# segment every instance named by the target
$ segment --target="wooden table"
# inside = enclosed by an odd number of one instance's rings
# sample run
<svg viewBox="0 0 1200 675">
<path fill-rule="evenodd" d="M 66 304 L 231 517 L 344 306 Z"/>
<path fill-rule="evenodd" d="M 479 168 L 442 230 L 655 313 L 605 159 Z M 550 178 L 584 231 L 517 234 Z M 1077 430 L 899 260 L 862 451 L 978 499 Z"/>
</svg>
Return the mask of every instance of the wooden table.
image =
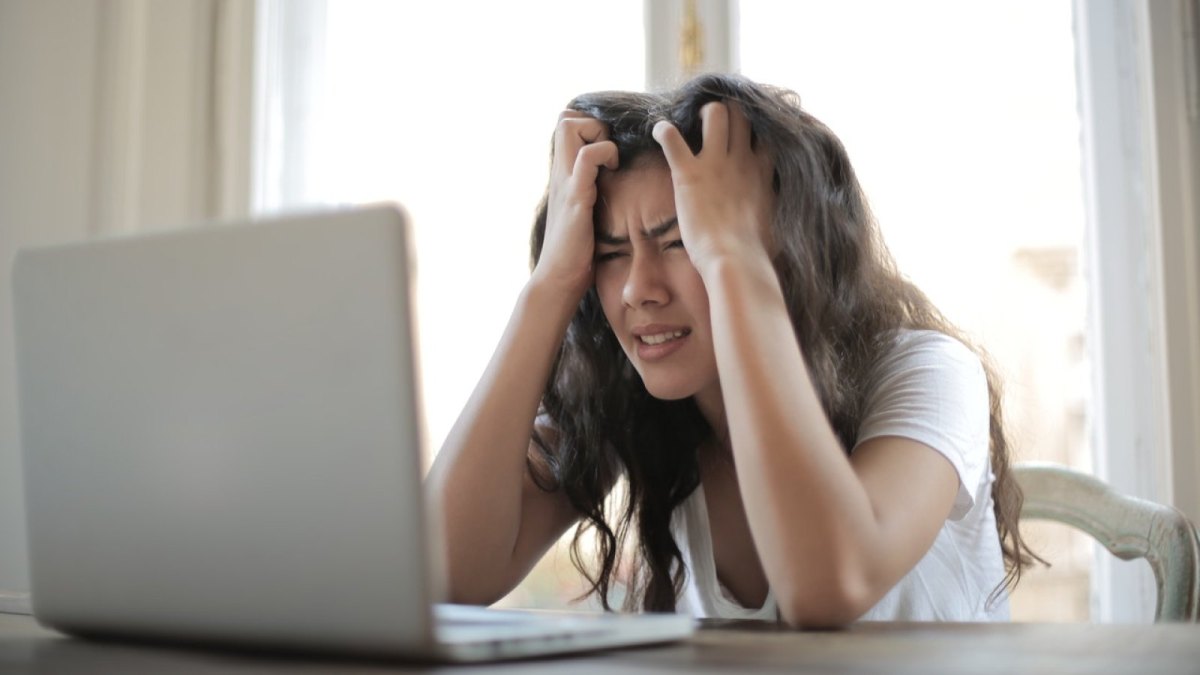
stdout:
<svg viewBox="0 0 1200 675">
<path fill-rule="evenodd" d="M 1109 673 L 1125 675 L 1200 673 L 1200 625 L 978 624 L 861 623 L 841 631 L 793 632 L 756 622 L 719 622 L 706 624 L 690 641 L 670 645 L 600 652 L 569 657 L 477 666 L 423 667 L 412 664 L 301 659 L 283 656 L 93 642 L 69 638 L 39 627 L 31 617 L 0 614 L 0 673 L 231 673 L 335 672 L 342 673 L 409 672 L 473 673 L 499 671 L 514 673 L 641 673 L 746 672 L 927 674 L 934 673 Z"/>
</svg>

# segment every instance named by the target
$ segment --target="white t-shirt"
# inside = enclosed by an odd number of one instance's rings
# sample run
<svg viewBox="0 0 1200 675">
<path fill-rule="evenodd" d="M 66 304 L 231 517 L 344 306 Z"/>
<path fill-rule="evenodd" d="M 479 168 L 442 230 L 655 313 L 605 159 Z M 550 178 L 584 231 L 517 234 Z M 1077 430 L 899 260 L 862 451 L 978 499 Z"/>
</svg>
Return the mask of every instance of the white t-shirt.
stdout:
<svg viewBox="0 0 1200 675">
<path fill-rule="evenodd" d="M 934 331 L 899 331 L 894 348 L 880 360 L 870 378 L 869 393 L 857 443 L 881 436 L 899 436 L 920 441 L 947 457 L 957 473 L 960 487 L 952 510 L 927 554 L 860 620 L 1006 621 L 1010 617 L 1006 595 L 987 607 L 987 598 L 1004 577 L 1003 560 L 994 517 L 991 490 L 993 479 L 989 459 L 989 399 L 984 371 L 978 357 L 959 341 Z M 683 595 L 677 604 L 677 611 L 701 618 L 744 618 L 774 620 L 780 618 L 775 598 L 770 591 L 761 608 L 744 608 L 718 583 L 704 493 L 701 486 L 675 510 L 671 527 L 688 569 Z"/>
</svg>

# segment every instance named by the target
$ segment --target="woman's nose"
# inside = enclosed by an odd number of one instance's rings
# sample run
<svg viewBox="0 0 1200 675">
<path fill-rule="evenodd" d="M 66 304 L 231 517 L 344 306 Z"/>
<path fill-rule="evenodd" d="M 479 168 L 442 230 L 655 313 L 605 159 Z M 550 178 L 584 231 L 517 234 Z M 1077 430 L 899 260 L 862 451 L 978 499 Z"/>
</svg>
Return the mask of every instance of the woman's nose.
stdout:
<svg viewBox="0 0 1200 675">
<path fill-rule="evenodd" d="M 647 256 L 639 256 L 635 254 L 629 268 L 623 289 L 622 298 L 624 303 L 629 307 L 634 308 L 650 304 L 666 304 L 669 300 L 670 296 L 661 267 L 657 261 Z"/>
</svg>

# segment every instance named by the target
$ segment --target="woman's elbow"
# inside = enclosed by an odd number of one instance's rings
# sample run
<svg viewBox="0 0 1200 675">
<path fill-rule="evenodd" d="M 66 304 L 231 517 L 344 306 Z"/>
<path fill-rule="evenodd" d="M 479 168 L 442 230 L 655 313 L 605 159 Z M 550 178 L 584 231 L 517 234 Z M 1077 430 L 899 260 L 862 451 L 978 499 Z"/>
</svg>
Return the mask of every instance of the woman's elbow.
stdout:
<svg viewBox="0 0 1200 675">
<path fill-rule="evenodd" d="M 480 557 L 474 552 L 459 551 L 458 555 L 449 554 L 444 562 L 445 570 L 442 588 L 444 601 L 454 604 L 488 606 L 500 600 L 519 584 L 520 578 L 509 571 L 512 565 L 488 564 L 479 564 Z"/>
<path fill-rule="evenodd" d="M 823 629 L 843 627 L 857 620 L 870 609 L 877 600 L 871 586 L 862 576 L 853 574 L 840 574 L 828 583 L 807 585 L 779 599 L 779 609 L 782 620 L 791 628 L 819 628 Z"/>
<path fill-rule="evenodd" d="M 505 589 L 495 583 L 489 583 L 485 580 L 475 579 L 470 582 L 460 579 L 450 578 L 445 585 L 445 601 L 454 604 L 485 606 L 491 605 L 503 598 L 508 593 Z"/>
<path fill-rule="evenodd" d="M 483 606 L 489 606 L 500 599 L 493 594 L 484 592 L 484 593 L 464 589 L 450 588 L 447 593 L 446 602 L 451 604 Z"/>
</svg>

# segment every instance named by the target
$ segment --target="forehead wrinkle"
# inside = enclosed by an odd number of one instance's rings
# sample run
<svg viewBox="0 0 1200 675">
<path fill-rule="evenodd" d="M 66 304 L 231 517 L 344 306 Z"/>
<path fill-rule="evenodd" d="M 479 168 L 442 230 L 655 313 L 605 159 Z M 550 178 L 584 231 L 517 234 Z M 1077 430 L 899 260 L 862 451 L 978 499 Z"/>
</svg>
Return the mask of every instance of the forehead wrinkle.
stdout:
<svg viewBox="0 0 1200 675">
<path fill-rule="evenodd" d="M 678 227 L 678 220 L 677 216 L 671 216 L 660 223 L 648 229 L 642 228 L 640 231 L 643 240 L 654 239 L 660 238 Z M 596 236 L 596 240 L 602 243 L 614 245 L 623 245 L 629 243 L 630 240 L 628 236 L 616 236 L 608 232 L 597 231 Z"/>
<path fill-rule="evenodd" d="M 651 209 L 644 199 L 631 200 L 627 194 L 615 202 L 609 199 L 615 183 L 627 185 L 629 180 L 640 180 L 636 176 L 657 170 L 665 171 L 668 178 L 666 190 L 673 190 L 669 181 L 669 170 L 664 159 L 656 159 L 652 156 L 641 156 L 631 165 L 616 171 L 603 173 L 598 186 L 598 207 L 596 211 L 595 238 L 596 242 L 617 245 L 629 245 L 634 223 L 644 223 L 650 220 L 647 216 Z M 642 240 L 657 239 L 678 226 L 677 216 L 669 210 L 669 215 L 650 228 L 643 225 L 637 229 Z M 624 236 L 617 236 L 614 232 L 624 230 Z M 620 214 L 615 207 L 622 208 Z"/>
</svg>

